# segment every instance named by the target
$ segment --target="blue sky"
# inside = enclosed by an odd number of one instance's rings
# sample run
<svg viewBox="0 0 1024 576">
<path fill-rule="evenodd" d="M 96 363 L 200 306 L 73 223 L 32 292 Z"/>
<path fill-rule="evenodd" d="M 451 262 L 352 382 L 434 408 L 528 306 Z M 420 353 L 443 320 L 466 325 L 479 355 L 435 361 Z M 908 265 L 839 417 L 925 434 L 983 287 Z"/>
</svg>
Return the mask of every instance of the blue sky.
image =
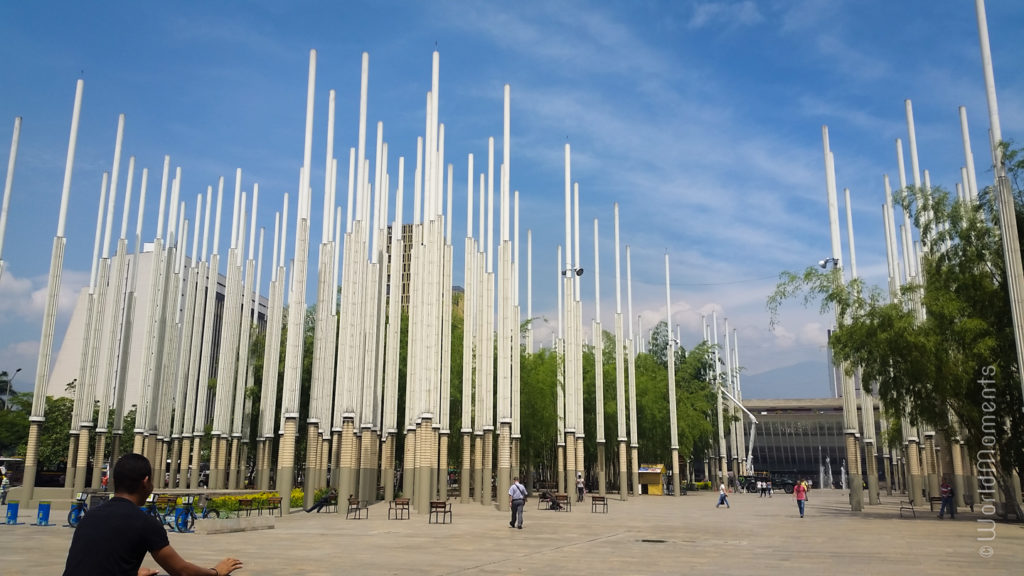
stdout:
<svg viewBox="0 0 1024 576">
<path fill-rule="evenodd" d="M 990 182 L 987 118 L 973 1 L 780 1 L 701 2 L 179 2 L 7 2 L 0 10 L 0 156 L 7 158 L 14 116 L 24 117 L 3 257 L 7 264 L 0 285 L 0 369 L 23 368 L 15 388 L 28 390 L 34 377 L 50 252 L 57 216 L 76 79 L 85 78 L 84 102 L 72 191 L 57 342 L 59 347 L 76 291 L 87 284 L 101 174 L 111 168 L 118 113 L 127 115 L 117 224 L 129 154 L 137 156 L 135 211 L 141 167 L 151 170 L 144 239 L 153 238 L 162 155 L 183 168 L 182 195 L 191 216 L 196 195 L 241 167 L 244 190 L 260 183 L 259 225 L 265 226 L 268 265 L 274 213 L 284 192 L 295 192 L 302 155 L 308 51 L 318 49 L 313 184 L 323 183 L 328 90 L 337 89 L 336 155 L 339 160 L 339 199 L 347 183 L 347 149 L 356 145 L 361 52 L 370 53 L 368 145 L 372 151 L 376 122 L 383 122 L 393 172 L 404 155 L 411 183 L 417 136 L 423 132 L 425 95 L 430 87 L 431 51 L 441 51 L 440 118 L 446 125 L 447 161 L 455 164 L 454 234 L 458 243 L 465 233 L 466 154 L 473 153 L 482 171 L 488 137 L 495 136 L 500 159 L 502 86 L 512 84 L 511 187 L 520 191 L 523 265 L 526 228 L 534 230 L 534 312 L 539 332 L 555 324 L 555 249 L 563 239 L 563 145 L 573 145 L 573 179 L 580 182 L 584 317 L 588 324 L 594 313 L 593 219 L 600 219 L 602 320 L 610 330 L 614 308 L 612 203 L 620 202 L 622 243 L 632 246 L 634 309 L 646 329 L 665 317 L 664 252 L 671 258 L 673 322 L 682 325 L 684 347 L 700 339 L 699 313 L 718 310 L 740 334 L 741 363 L 750 374 L 811 360 L 823 362 L 826 319 L 794 302 L 784 310 L 782 327 L 770 333 L 764 304 L 781 270 L 801 270 L 830 252 L 820 126 L 829 124 L 840 189 L 851 188 L 859 272 L 872 283 L 884 284 L 885 266 L 881 225 L 882 173 L 896 180 L 895 138 L 906 137 L 904 99 L 913 99 L 920 159 L 934 183 L 953 189 L 963 162 L 957 106 L 967 106 L 980 186 Z M 1003 132 L 1014 139 L 1024 126 L 1024 69 L 1017 42 L 1024 27 L 1024 4 L 1012 0 L 989 1 L 988 13 Z M 314 188 L 314 230 L 319 230 L 322 185 Z M 460 260 L 453 281 L 463 284 Z"/>
</svg>

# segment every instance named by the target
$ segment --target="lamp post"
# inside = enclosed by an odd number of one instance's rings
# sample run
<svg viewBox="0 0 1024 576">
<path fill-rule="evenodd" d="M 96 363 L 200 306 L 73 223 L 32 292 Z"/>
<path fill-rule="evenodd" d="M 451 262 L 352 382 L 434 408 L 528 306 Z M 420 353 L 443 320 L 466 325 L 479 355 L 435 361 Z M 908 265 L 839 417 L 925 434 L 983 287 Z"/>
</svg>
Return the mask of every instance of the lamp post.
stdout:
<svg viewBox="0 0 1024 576">
<path fill-rule="evenodd" d="M 836 376 L 843 392 L 843 408 L 847 455 L 847 459 L 849 463 L 849 482 L 851 509 L 858 512 L 862 509 L 862 482 L 856 426 L 856 418 L 857 412 L 856 401 L 852 384 L 845 375 L 844 368 L 840 366 Z M 819 266 L 826 269 L 828 264 L 832 264 L 831 274 L 836 287 L 842 286 L 842 269 L 840 259 L 836 257 L 831 257 L 819 261 Z M 840 319 L 838 305 L 836 311 L 836 322 L 838 326 Z"/>
</svg>

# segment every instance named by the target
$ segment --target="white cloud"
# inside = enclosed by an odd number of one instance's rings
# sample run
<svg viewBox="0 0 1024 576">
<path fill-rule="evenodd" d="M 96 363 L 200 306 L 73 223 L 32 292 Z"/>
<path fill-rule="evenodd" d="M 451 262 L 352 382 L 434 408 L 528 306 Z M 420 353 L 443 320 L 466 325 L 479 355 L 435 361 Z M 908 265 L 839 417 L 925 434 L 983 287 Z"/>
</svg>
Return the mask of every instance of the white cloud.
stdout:
<svg viewBox="0 0 1024 576">
<path fill-rule="evenodd" d="M 16 320 L 39 323 L 42 319 L 48 296 L 47 277 L 20 278 L 6 271 L 0 282 L 0 325 Z M 80 290 L 88 284 L 89 273 L 75 270 L 66 270 L 62 272 L 60 289 L 57 302 L 57 313 L 58 323 L 62 318 L 66 319 L 74 309 Z"/>
<path fill-rule="evenodd" d="M 700 3 L 695 6 L 693 14 L 688 24 L 691 30 L 713 25 L 719 25 L 730 27 L 750 26 L 761 23 L 764 19 L 756 3 L 751 0 L 745 0 L 741 2 L 710 2 Z"/>
<path fill-rule="evenodd" d="M 819 322 L 808 322 L 801 326 L 797 340 L 801 345 L 815 347 L 826 347 L 828 342 L 827 333 L 827 327 Z"/>
<path fill-rule="evenodd" d="M 19 341 L 10 343 L 0 349 L 0 370 L 5 370 L 11 375 L 18 369 L 22 369 L 14 379 L 14 389 L 25 390 L 31 390 L 34 381 L 39 347 L 39 341 Z"/>
</svg>

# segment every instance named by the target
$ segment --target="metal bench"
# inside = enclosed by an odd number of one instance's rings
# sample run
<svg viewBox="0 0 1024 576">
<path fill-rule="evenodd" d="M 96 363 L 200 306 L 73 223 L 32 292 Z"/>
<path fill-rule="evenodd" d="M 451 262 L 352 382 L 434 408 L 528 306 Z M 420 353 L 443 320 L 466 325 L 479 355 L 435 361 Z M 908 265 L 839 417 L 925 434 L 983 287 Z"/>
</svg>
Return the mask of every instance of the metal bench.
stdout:
<svg viewBox="0 0 1024 576">
<path fill-rule="evenodd" d="M 368 509 L 366 503 L 356 498 L 348 498 L 348 506 L 346 514 L 346 518 L 356 518 L 354 519 L 368 518 Z"/>
<path fill-rule="evenodd" d="M 446 501 L 431 501 L 428 519 L 428 523 L 441 523 L 443 524 L 452 522 L 452 515 L 451 504 Z"/>
<path fill-rule="evenodd" d="M 281 506 L 282 498 L 280 497 L 269 497 L 265 505 L 260 508 L 259 513 L 261 515 L 263 510 L 267 510 L 270 515 L 273 515 L 274 510 L 278 511 L 279 516 L 283 514 Z"/>
<path fill-rule="evenodd" d="M 410 515 L 410 502 L 409 498 L 396 498 L 390 502 L 388 513 L 388 519 L 392 519 L 392 514 L 394 514 L 394 519 L 409 519 Z"/>
<path fill-rule="evenodd" d="M 899 513 L 901 518 L 905 517 L 904 516 L 904 512 L 910 512 L 916 520 L 916 512 L 913 503 L 910 501 L 900 501 Z"/>
<path fill-rule="evenodd" d="M 237 501 L 239 506 L 237 515 L 240 517 L 242 512 L 245 512 L 246 516 L 250 516 L 252 511 L 254 510 L 253 499 L 251 498 L 242 498 Z"/>
</svg>

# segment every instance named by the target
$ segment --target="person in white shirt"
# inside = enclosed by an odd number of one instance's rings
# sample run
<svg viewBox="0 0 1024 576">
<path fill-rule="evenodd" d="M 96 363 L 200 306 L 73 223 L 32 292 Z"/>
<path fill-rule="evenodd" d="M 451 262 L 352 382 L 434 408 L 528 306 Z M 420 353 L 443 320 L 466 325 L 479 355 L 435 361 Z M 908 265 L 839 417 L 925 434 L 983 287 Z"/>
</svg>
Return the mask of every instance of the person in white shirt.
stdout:
<svg viewBox="0 0 1024 576">
<path fill-rule="evenodd" d="M 720 494 L 718 502 L 715 507 L 717 508 L 724 503 L 729 509 L 730 507 L 728 500 L 725 487 L 723 482 L 720 486 Z"/>
<path fill-rule="evenodd" d="M 508 491 L 510 500 L 511 518 L 509 525 L 510 528 L 514 527 L 520 529 L 523 527 L 523 510 L 527 495 L 527 490 L 519 481 L 518 477 L 515 477 Z"/>
</svg>

